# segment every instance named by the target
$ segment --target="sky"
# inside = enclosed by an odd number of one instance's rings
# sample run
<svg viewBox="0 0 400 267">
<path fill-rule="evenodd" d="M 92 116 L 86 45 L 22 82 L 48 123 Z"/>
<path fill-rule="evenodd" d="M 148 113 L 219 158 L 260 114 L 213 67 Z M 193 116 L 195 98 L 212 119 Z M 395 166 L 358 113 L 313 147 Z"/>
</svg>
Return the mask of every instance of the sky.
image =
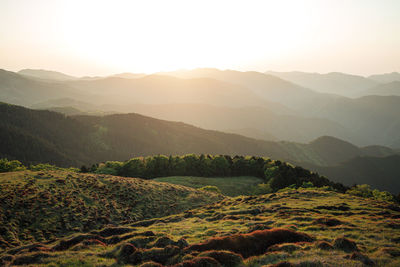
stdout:
<svg viewBox="0 0 400 267">
<path fill-rule="evenodd" d="M 300 71 L 325 73 L 335 71 L 363 75 L 400 71 L 400 0 L 285 0 L 265 1 L 205 0 L 198 1 L 182 0 L 160 1 L 84 0 L 0 0 L 0 68 L 15 71 L 26 68 L 57 70 L 68 74 L 80 76 L 106 75 L 123 72 L 146 73 L 203 67 L 226 69 L 265 71 Z"/>
</svg>

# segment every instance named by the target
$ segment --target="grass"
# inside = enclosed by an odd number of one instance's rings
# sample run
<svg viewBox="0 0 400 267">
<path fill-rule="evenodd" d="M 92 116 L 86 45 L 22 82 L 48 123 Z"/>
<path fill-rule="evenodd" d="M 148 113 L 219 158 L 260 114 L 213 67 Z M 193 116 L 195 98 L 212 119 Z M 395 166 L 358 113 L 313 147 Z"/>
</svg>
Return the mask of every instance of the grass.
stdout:
<svg viewBox="0 0 400 267">
<path fill-rule="evenodd" d="M 85 232 L 101 228 L 109 224 L 118 224 L 159 217 L 181 212 L 187 209 L 216 201 L 222 197 L 213 194 L 181 186 L 134 178 L 125 178 L 108 175 L 85 174 L 62 171 L 21 171 L 0 174 L 0 248 L 17 246 L 32 242 L 42 242 L 53 241 L 60 237 L 76 232 Z"/>
<path fill-rule="evenodd" d="M 250 195 L 254 193 L 255 187 L 258 184 L 262 183 L 264 181 L 262 179 L 255 177 L 248 176 L 232 177 L 203 177 L 181 176 L 173 176 L 169 177 L 165 177 L 159 178 L 154 179 L 155 181 L 168 183 L 185 186 L 193 188 L 201 188 L 208 185 L 215 186 L 219 188 L 224 195 L 229 196 Z"/>
<path fill-rule="evenodd" d="M 113 225 L 104 225 L 105 229 L 78 231 L 72 235 L 64 232 L 51 240 L 37 240 L 31 245 L 15 245 L 0 250 L 0 265 L 29 264 L 33 266 L 110 266 L 139 265 L 151 261 L 167 265 L 180 264 L 186 260 L 185 266 L 201 265 L 207 266 L 216 260 L 224 266 L 262 266 L 286 261 L 299 266 L 363 266 L 367 260 L 378 266 L 400 266 L 400 208 L 397 204 L 314 188 L 288 189 L 276 193 L 257 196 L 226 197 L 215 202 L 215 194 L 204 195 L 193 189 L 176 185 L 134 179 L 105 176 L 75 174 L 66 179 L 69 173 L 53 172 L 40 173 L 20 172 L 0 177 L 2 203 L 9 203 L 15 188 L 22 188 L 26 194 L 16 191 L 24 202 L 17 205 L 2 206 L 2 229 L 1 236 L 4 240 L 4 230 L 15 231 L 15 226 L 20 224 L 19 232 L 13 232 L 17 236 L 31 236 L 34 229 L 43 229 L 39 223 L 29 224 L 30 214 L 43 199 L 39 198 L 40 188 L 52 191 L 57 199 L 60 193 L 51 186 L 56 180 L 67 180 L 64 186 L 59 186 L 68 197 L 74 190 L 78 192 L 69 204 L 76 210 L 74 203 L 81 200 L 79 206 L 97 207 L 97 211 L 102 210 L 110 212 L 109 218 L 114 218 Z M 108 206 L 100 209 L 100 205 L 116 202 L 114 209 L 133 206 L 136 213 L 142 214 L 142 220 L 123 221 L 124 216 L 119 217 Z M 102 190 L 103 202 L 99 203 L 84 187 L 89 183 L 92 191 L 99 193 L 97 187 L 110 189 L 110 193 Z M 69 210 L 58 203 L 57 209 L 41 207 L 47 212 L 58 210 L 67 219 L 70 215 Z M 95 225 L 100 218 L 86 218 L 75 212 L 78 220 L 87 220 Z M 11 222 L 3 223 L 9 211 L 13 213 Z M 80 199 L 80 194 L 85 195 L 88 200 Z M 124 191 L 128 192 L 125 199 L 121 197 Z M 295 233 L 305 238 L 293 238 Z M 36 211 L 35 216 L 45 218 Z M 172 211 L 170 205 L 177 205 Z M 214 198 L 207 201 L 203 197 Z M 58 219 L 51 221 L 57 225 Z M 203 251 L 210 248 L 214 251 Z M 36 179 L 33 184 L 32 175 Z M 354 245 L 349 247 L 346 242 Z"/>
</svg>

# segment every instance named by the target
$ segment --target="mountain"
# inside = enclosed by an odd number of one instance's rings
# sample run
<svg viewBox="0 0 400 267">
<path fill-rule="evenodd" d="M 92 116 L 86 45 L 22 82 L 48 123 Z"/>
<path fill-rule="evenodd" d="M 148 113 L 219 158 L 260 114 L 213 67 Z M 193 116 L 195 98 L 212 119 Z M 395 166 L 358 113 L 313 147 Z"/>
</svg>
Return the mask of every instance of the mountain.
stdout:
<svg viewBox="0 0 400 267">
<path fill-rule="evenodd" d="M 113 75 L 112 76 L 112 77 L 116 77 L 130 79 L 134 79 L 141 78 L 145 76 L 146 76 L 146 74 L 140 73 L 130 73 L 126 72 L 128 73 L 121 73 Z"/>
<path fill-rule="evenodd" d="M 38 102 L 46 101 L 50 99 L 66 97 L 74 98 L 78 99 L 83 98 L 88 98 L 85 93 L 62 83 L 62 82 L 46 80 L 40 80 L 0 69 L 0 101 L 15 104 L 28 106 Z"/>
<path fill-rule="evenodd" d="M 17 106 L 4 104 L 0 104 L 0 118 L 1 136 L 0 157 L 6 157 L 10 159 L 18 159 L 26 163 L 48 162 L 62 166 L 78 166 L 108 160 L 125 160 L 135 156 L 140 156 L 158 154 L 177 154 L 198 153 L 257 155 L 265 155 L 267 150 L 276 153 L 281 153 L 278 144 L 255 140 L 238 135 L 206 130 L 182 123 L 165 121 L 151 118 L 136 114 L 125 114 L 102 116 L 82 116 L 66 117 L 61 114 L 48 111 L 32 110 Z"/>
<path fill-rule="evenodd" d="M 12 72 L 0 71 L 0 101 L 27 106 L 46 108 L 60 108 L 73 107 L 91 114 L 102 114 L 112 112 L 142 112 L 156 117 L 181 121 L 210 129 L 239 131 L 243 129 L 255 129 L 259 132 L 266 133 L 265 138 L 271 135 L 281 139 L 300 142 L 308 142 L 322 135 L 336 136 L 359 146 L 380 145 L 398 148 L 399 117 L 394 114 L 399 114 L 400 97 L 385 96 L 369 96 L 353 99 L 334 95 L 318 93 L 282 80 L 273 76 L 254 72 L 242 72 L 201 69 L 181 73 L 182 78 L 170 77 L 177 74 L 172 72 L 170 76 L 151 75 L 135 79 L 128 79 L 112 77 L 89 80 L 55 81 L 33 79 Z M 214 113 L 216 118 L 209 121 L 201 114 L 194 114 L 196 108 L 178 111 L 183 105 L 210 105 L 216 107 L 214 112 L 224 111 L 223 108 L 238 108 L 228 112 L 239 119 L 237 121 L 232 117 L 224 117 Z M 143 105 L 175 105 L 179 106 L 161 112 L 139 107 Z M 53 106 L 60 98 L 76 100 L 90 104 L 85 108 L 82 103 Z M 183 76 L 203 76 L 205 75 L 213 76 L 204 78 L 186 78 Z M 380 133 L 385 128 L 385 134 Z M 48 107 L 42 106 L 47 102 Z"/>
<path fill-rule="evenodd" d="M 392 155 L 385 157 L 375 157 L 367 156 L 357 157 L 341 163 L 335 166 L 318 166 L 311 164 L 303 163 L 302 166 L 318 172 L 320 174 L 328 177 L 333 180 L 344 184 L 348 186 L 355 184 L 368 184 L 372 187 L 381 190 L 385 190 L 397 194 L 400 192 L 400 170 L 398 167 L 400 163 L 400 155 Z"/>
<path fill-rule="evenodd" d="M 74 80 L 79 78 L 72 76 L 59 72 L 46 70 L 36 69 L 24 69 L 17 72 L 20 74 L 31 77 L 43 79 L 61 81 Z"/>
<path fill-rule="evenodd" d="M 393 73 L 378 74 L 369 76 L 368 78 L 372 80 L 374 80 L 381 83 L 389 83 L 395 81 L 400 81 L 400 73 L 396 72 L 391 72 Z"/>
<path fill-rule="evenodd" d="M 362 93 L 365 95 L 372 95 L 389 96 L 393 95 L 400 96 L 400 80 L 398 81 L 394 81 L 383 84 L 378 85 L 368 90 Z"/>
<path fill-rule="evenodd" d="M 0 70 L 0 101 L 28 106 L 34 105 L 40 102 L 62 98 L 70 98 L 77 99 L 84 102 L 95 103 L 98 105 L 105 104 L 124 105 L 136 103 L 156 104 L 177 103 L 205 103 L 228 106 L 238 106 L 267 105 L 269 102 L 260 98 L 248 89 L 232 84 L 208 78 L 188 79 L 180 79 L 168 76 L 152 75 L 136 79 L 129 79 L 114 77 L 91 79 L 84 79 L 64 81 L 40 80 L 12 72 Z"/>
<path fill-rule="evenodd" d="M 96 146 L 90 136 L 93 129 L 82 123 L 76 120 L 55 112 L 32 110 L 17 106 L 0 103 L 0 158 L 18 159 L 26 163 L 42 163 L 46 162 L 63 166 L 78 166 L 83 163 L 90 162 L 96 157 Z"/>
<path fill-rule="evenodd" d="M 254 71 L 244 72 L 230 70 L 206 69 L 197 69 L 185 71 L 179 71 L 163 73 L 161 74 L 184 78 L 193 78 L 206 77 L 239 85 L 247 88 L 267 100 L 273 102 L 279 102 L 291 108 L 302 104 L 303 101 L 313 101 L 320 98 L 324 98 L 325 96 L 311 90 L 281 79 L 275 76 Z"/>
<path fill-rule="evenodd" d="M 333 135 L 345 139 L 350 139 L 355 136 L 353 132 L 332 121 L 326 119 L 299 117 L 301 116 L 289 115 L 292 111 L 281 108 L 278 114 L 272 110 L 277 110 L 276 105 L 268 105 L 265 107 L 227 107 L 203 104 L 171 104 L 169 105 L 133 105 L 129 106 L 129 110 L 141 114 L 161 119 L 176 121 L 180 121 L 198 126 L 207 129 L 217 130 L 242 134 L 249 137 L 266 140 L 272 140 L 271 136 L 279 137 L 279 140 L 284 140 L 300 142 L 308 142 L 322 135 Z M 108 109 L 117 109 L 118 107 L 109 106 Z M 255 129 L 249 131 L 245 129 Z"/>
<path fill-rule="evenodd" d="M 376 86 L 379 82 L 360 76 L 347 74 L 343 73 L 335 72 L 325 74 L 315 73 L 300 72 L 296 71 L 292 72 L 280 72 L 268 71 L 267 74 L 273 75 L 304 87 L 312 89 L 318 92 L 336 94 L 351 97 L 358 94 L 358 93 Z"/>
<path fill-rule="evenodd" d="M 377 144 L 397 148 L 393 145 L 398 139 L 398 134 L 400 130 L 400 117 L 396 114 L 400 114 L 400 96 L 367 96 L 355 99 L 345 98 L 333 100 L 316 102 L 311 106 L 302 108 L 299 113 L 309 117 L 316 117 L 328 119 L 338 123 L 344 127 L 358 134 L 356 139 L 346 139 L 355 144 L 364 146 Z"/>
<path fill-rule="evenodd" d="M 139 103 L 144 104 L 161 104 L 184 103 L 198 103 L 228 106 L 240 106 L 265 105 L 269 102 L 260 98 L 255 94 L 246 88 L 237 85 L 208 78 L 182 79 L 168 76 L 154 75 L 150 75 L 141 78 L 133 79 L 128 79 L 113 77 L 89 81 L 72 81 L 67 83 L 67 85 L 89 93 L 93 95 L 91 102 L 122 105 Z"/>
</svg>

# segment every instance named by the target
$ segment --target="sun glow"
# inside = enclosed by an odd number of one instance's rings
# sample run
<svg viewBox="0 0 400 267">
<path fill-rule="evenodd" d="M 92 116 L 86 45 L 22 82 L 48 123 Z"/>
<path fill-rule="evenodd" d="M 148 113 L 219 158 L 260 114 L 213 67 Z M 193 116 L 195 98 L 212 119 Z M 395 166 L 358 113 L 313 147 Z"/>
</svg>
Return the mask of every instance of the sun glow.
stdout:
<svg viewBox="0 0 400 267">
<path fill-rule="evenodd" d="M 266 71 L 270 69 L 280 71 L 296 70 L 326 72 L 339 70 L 344 72 L 363 73 L 392 71 L 400 67 L 400 37 L 398 33 L 400 25 L 398 13 L 400 2 L 393 0 L 382 1 L 296 0 L 226 0 L 210 1 L 170 0 L 148 0 L 144 1 L 106 0 L 1 0 L 0 5 L 0 58 L 5 69 L 16 70 L 27 68 L 53 69 L 76 75 L 104 75 L 116 72 L 151 72 L 208 67 L 227 69 Z"/>
<path fill-rule="evenodd" d="M 310 27 L 310 22 L 289 11 L 290 21 L 278 16 L 276 11 L 285 7 L 275 2 L 236 3 L 232 1 L 193 2 L 189 1 L 143 1 L 140 5 L 132 1 L 113 3 L 83 1 L 77 10 L 74 5 L 66 5 L 66 15 L 63 26 L 63 32 L 70 48 L 82 57 L 100 64 L 106 64 L 120 69 L 152 72 L 185 68 L 206 67 L 211 66 L 221 68 L 228 68 L 234 66 L 248 67 L 255 61 L 286 57 L 295 47 L 300 48 L 302 37 L 306 34 L 306 29 Z"/>
</svg>

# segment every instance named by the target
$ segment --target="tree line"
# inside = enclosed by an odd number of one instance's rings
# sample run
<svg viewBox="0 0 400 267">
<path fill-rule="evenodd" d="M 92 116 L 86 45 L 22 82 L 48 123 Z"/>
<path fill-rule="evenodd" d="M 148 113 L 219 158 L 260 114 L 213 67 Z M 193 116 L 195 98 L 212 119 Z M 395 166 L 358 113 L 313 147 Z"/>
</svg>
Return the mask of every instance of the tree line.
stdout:
<svg viewBox="0 0 400 267">
<path fill-rule="evenodd" d="M 93 165 L 89 168 L 83 165 L 80 171 L 115 175 L 129 177 L 135 177 L 147 179 L 169 176 L 188 176 L 211 177 L 250 176 L 262 178 L 274 191 L 293 185 L 300 187 L 305 183 L 310 182 L 316 187 L 329 186 L 341 192 L 345 192 L 347 188 L 343 185 L 339 183 L 335 183 L 322 176 L 301 167 L 291 165 L 291 164 L 263 157 L 249 156 L 210 155 L 202 155 L 189 154 L 182 156 L 166 156 L 162 155 L 143 157 L 136 157 L 123 162 L 117 161 L 109 161 L 102 163 Z"/>
</svg>

